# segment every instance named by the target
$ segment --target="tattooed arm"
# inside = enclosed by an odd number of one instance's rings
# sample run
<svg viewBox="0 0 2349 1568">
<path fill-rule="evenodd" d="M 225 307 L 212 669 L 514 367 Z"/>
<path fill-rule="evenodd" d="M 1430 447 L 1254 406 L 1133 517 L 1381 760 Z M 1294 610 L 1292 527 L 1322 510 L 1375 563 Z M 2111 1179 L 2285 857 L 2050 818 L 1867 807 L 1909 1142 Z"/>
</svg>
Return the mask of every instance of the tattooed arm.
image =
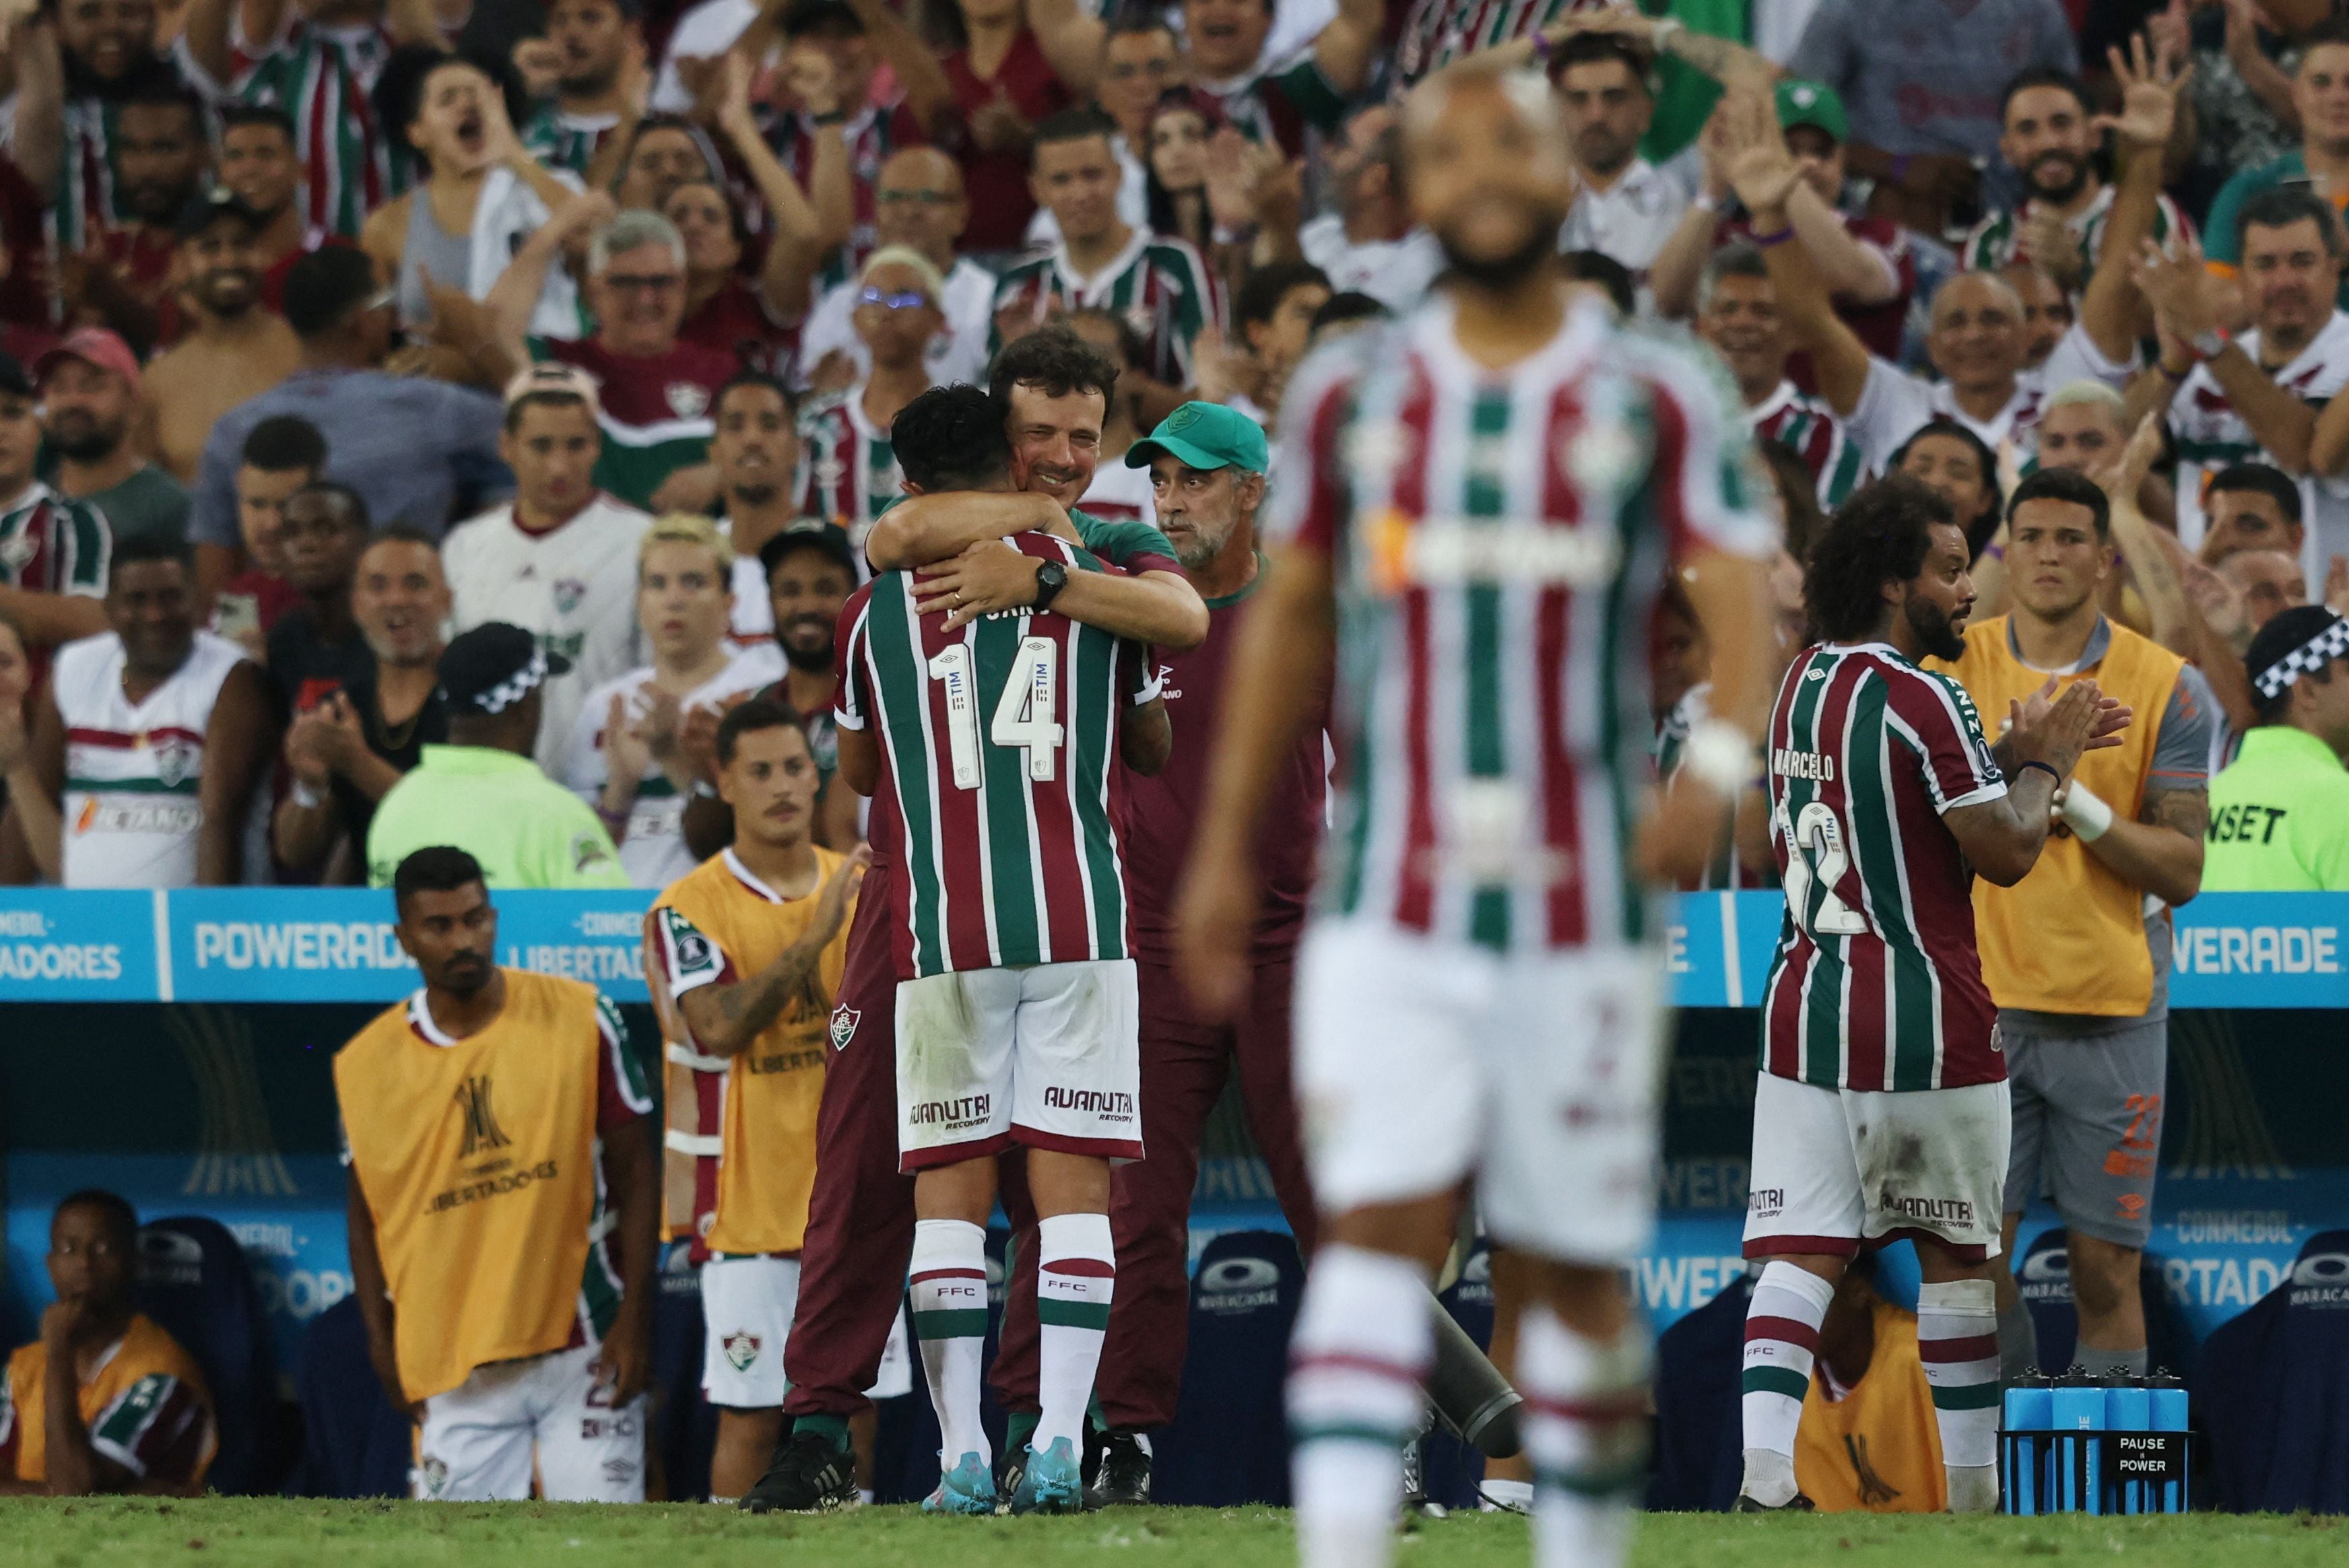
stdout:
<svg viewBox="0 0 2349 1568">
<path fill-rule="evenodd" d="M 676 1001 L 698 1047 L 708 1055 L 725 1057 L 740 1054 L 796 999 L 806 995 L 818 1006 L 828 1006 L 830 999 L 823 995 L 819 976 L 824 950 L 842 927 L 871 856 L 861 844 L 825 883 L 805 933 L 768 965 L 734 985 L 705 985 L 688 992 Z"/>
<path fill-rule="evenodd" d="M 2085 844 L 2089 853 L 2126 881 L 2175 906 L 2189 902 L 2199 891 L 2204 855 L 2204 835 L 2208 821 L 2207 788 L 2198 785 L 2191 788 L 2146 789 L 2137 821 L 2116 820 L 2100 835 Z"/>
</svg>

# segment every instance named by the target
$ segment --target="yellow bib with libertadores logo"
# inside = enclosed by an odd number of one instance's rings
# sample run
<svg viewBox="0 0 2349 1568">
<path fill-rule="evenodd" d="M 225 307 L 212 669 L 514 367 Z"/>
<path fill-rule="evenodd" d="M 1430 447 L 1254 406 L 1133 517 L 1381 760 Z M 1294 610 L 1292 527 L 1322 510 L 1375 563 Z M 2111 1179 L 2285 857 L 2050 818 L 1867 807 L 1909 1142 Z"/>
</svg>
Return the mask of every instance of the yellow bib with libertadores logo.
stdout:
<svg viewBox="0 0 2349 1568">
<path fill-rule="evenodd" d="M 384 1012 L 335 1057 L 336 1085 L 354 1171 L 376 1225 L 377 1243 L 396 1311 L 396 1350 L 405 1392 L 418 1399 L 455 1388 L 479 1366 L 563 1349 L 575 1328 L 596 1188 L 595 1160 L 601 1037 L 595 988 L 574 980 L 505 969 L 505 1006 L 489 1026 L 466 1039 L 435 1044 L 417 998 Z"/>
<path fill-rule="evenodd" d="M 729 851 L 710 859 L 663 892 L 647 915 L 647 974 L 669 1046 L 667 1214 L 673 1234 L 695 1232 L 710 1253 L 738 1255 L 798 1252 L 802 1245 L 814 1173 L 816 1121 L 826 1065 L 831 1016 L 842 977 L 854 908 L 823 952 L 808 986 L 741 1052 L 729 1058 L 705 1056 L 685 1021 L 677 999 L 703 985 L 733 985 L 761 972 L 802 938 L 843 855 L 816 846 L 817 877 L 810 894 L 785 900 L 753 874 Z M 711 1124 L 719 1129 L 711 1159 Z"/>
<path fill-rule="evenodd" d="M 2151 1003 L 2153 967 L 2144 932 L 2143 892 L 2108 868 L 2060 824 L 2052 830 L 2034 869 L 2011 889 L 1977 880 L 1972 892 L 1984 980 L 1999 1006 L 2070 1014 L 2127 1017 L 2144 1013 Z M 2118 746 L 2085 753 L 2073 777 L 2111 807 L 2117 820 L 2137 820 L 2163 716 L 2185 662 L 2153 641 L 2109 621 L 2110 645 L 2094 667 L 2057 677 L 2059 692 L 2085 676 L 2134 712 Z M 2012 651 L 2007 616 L 1968 627 L 1965 655 L 1954 664 L 1932 663 L 1957 676 L 1991 727 L 2003 726 L 2011 701 L 2023 700 L 2045 685 L 2047 675 L 2023 665 Z"/>
</svg>

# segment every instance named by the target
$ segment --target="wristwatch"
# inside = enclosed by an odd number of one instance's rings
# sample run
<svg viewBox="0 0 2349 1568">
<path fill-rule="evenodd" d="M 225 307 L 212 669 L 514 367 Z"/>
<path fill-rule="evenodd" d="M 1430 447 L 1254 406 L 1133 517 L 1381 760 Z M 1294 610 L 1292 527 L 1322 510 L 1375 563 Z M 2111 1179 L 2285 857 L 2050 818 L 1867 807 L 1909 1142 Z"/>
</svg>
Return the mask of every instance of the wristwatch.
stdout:
<svg viewBox="0 0 2349 1568">
<path fill-rule="evenodd" d="M 1036 595 L 1030 607 L 1033 613 L 1045 612 L 1068 581 L 1068 571 L 1061 562 L 1047 561 L 1039 565 L 1036 576 Z"/>
<path fill-rule="evenodd" d="M 2213 326 L 2195 335 L 2189 341 L 2189 347 L 2199 360 L 2207 361 L 2214 358 L 2223 352 L 2230 341 L 2230 335 L 2222 328 Z"/>
</svg>

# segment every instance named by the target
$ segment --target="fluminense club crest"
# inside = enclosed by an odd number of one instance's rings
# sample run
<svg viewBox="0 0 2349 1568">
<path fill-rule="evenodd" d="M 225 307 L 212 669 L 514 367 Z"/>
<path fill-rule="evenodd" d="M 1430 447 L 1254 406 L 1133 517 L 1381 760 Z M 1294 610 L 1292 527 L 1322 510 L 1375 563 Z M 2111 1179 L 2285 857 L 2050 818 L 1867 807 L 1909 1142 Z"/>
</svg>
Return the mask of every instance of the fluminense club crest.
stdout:
<svg viewBox="0 0 2349 1568">
<path fill-rule="evenodd" d="M 831 1016 L 829 1034 L 832 1044 L 836 1050 L 844 1050 L 852 1040 L 861 1017 L 861 1010 L 843 1005 L 835 1008 Z"/>
<path fill-rule="evenodd" d="M 697 384 L 687 382 L 669 383 L 665 388 L 665 397 L 669 408 L 678 418 L 689 419 L 699 417 L 708 407 L 709 399 L 708 391 Z"/>
</svg>

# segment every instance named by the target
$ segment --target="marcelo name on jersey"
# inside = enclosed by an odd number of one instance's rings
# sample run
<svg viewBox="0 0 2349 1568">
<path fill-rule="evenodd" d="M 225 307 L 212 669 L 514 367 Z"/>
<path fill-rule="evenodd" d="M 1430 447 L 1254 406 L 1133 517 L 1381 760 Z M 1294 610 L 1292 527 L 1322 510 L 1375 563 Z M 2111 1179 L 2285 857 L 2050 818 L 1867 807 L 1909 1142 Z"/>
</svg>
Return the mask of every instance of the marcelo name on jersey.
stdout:
<svg viewBox="0 0 2349 1568">
<path fill-rule="evenodd" d="M 1767 741 L 1773 844 L 1786 892 L 1786 918 L 1765 991 L 1764 1069 L 1773 1075 L 1822 1086 L 1867 1090 L 1921 1090 L 2001 1080 L 2006 1076 L 1975 941 L 1970 871 L 1942 814 L 2002 797 L 2006 787 L 1966 689 L 1951 677 L 1920 668 L 1886 644 L 1813 646 L 1794 662 L 1774 706 Z"/>
</svg>

